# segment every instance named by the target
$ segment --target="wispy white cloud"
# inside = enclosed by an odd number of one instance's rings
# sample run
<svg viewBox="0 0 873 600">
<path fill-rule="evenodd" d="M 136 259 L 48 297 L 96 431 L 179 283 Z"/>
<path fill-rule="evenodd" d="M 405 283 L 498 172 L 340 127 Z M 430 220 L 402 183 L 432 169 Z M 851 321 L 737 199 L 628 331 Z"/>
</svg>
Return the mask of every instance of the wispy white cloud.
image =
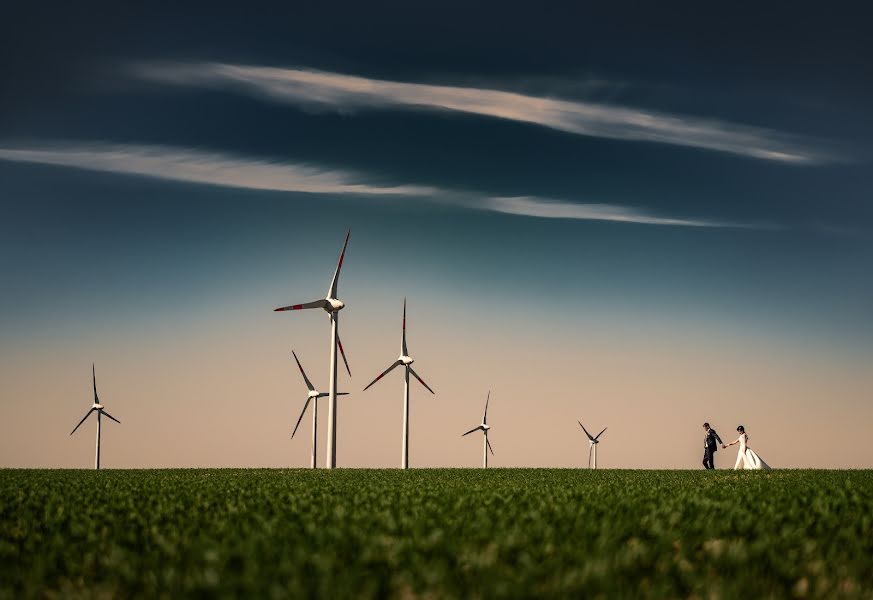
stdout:
<svg viewBox="0 0 873 600">
<path fill-rule="evenodd" d="M 578 135 L 669 144 L 729 153 L 752 158 L 794 164 L 817 164 L 836 160 L 834 156 L 813 147 L 806 139 L 773 130 L 712 119 L 650 111 L 611 104 L 549 98 L 493 89 L 398 82 L 321 71 L 207 62 L 203 63 L 136 63 L 132 68 L 136 77 L 181 86 L 231 88 L 253 95 L 296 105 L 346 111 L 359 109 L 398 108 L 414 110 L 445 110 L 485 116 L 538 125 Z"/>
<path fill-rule="evenodd" d="M 0 147 L 0 160 L 36 163 L 151 177 L 179 181 L 248 189 L 327 194 L 409 195 L 432 195 L 436 191 L 432 188 L 404 185 L 383 185 L 369 181 L 360 174 L 342 170 L 317 168 L 310 165 L 250 158 L 189 148 L 143 145 L 92 143 L 81 144 L 62 143 L 25 147 Z"/>
<path fill-rule="evenodd" d="M 736 224 L 715 221 L 673 218 L 655 216 L 638 209 L 613 204 L 574 203 L 538 197 L 524 196 L 522 197 L 490 197 L 485 203 L 485 208 L 502 213 L 541 218 L 560 219 L 593 220 L 634 223 L 641 224 L 704 227 L 717 227 L 740 226 Z"/>
<path fill-rule="evenodd" d="M 353 194 L 363 196 L 387 195 L 424 198 L 473 209 L 538 218 L 593 220 L 656 225 L 707 227 L 747 227 L 733 223 L 657 216 L 640 209 L 608 204 L 581 204 L 533 196 L 497 197 L 475 192 L 465 192 L 455 189 L 386 182 L 358 173 L 335 169 L 318 168 L 310 165 L 250 158 L 197 149 L 162 146 L 100 143 L 43 143 L 0 147 L 0 160 L 50 165 L 244 189 L 321 194 Z"/>
</svg>

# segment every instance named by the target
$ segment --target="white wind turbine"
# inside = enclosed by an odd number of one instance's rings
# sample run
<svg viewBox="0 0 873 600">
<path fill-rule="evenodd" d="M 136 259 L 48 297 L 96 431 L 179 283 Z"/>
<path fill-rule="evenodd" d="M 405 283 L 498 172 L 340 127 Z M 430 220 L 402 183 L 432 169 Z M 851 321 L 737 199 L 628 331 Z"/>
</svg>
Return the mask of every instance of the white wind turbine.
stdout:
<svg viewBox="0 0 873 600">
<path fill-rule="evenodd" d="M 93 412 L 97 412 L 97 425 L 96 446 L 95 469 L 100 470 L 101 441 L 101 418 L 104 414 L 112 420 L 120 424 L 122 423 L 105 411 L 104 407 L 99 400 L 96 388 L 96 375 L 94 366 L 92 363 L 92 377 L 94 393 L 94 401 L 91 408 L 73 430 L 70 435 L 72 436 L 75 432 Z"/>
<path fill-rule="evenodd" d="M 324 310 L 329 314 L 331 325 L 329 395 L 328 434 L 326 468 L 336 468 L 336 412 L 337 364 L 336 355 L 338 346 L 350 376 L 350 369 L 338 335 L 338 312 L 346 306 L 337 297 L 338 280 L 350 234 L 349 230 L 346 237 L 333 278 L 325 298 L 307 303 L 291 305 L 274 309 L 274 312 L 319 308 Z"/>
<path fill-rule="evenodd" d="M 403 424 L 402 445 L 401 468 L 407 469 L 409 461 L 409 377 L 410 373 L 429 391 L 433 394 L 435 393 L 421 378 L 412 368 L 411 366 L 414 361 L 408 354 L 406 338 L 406 300 L 404 299 L 402 330 L 401 353 L 398 359 L 364 388 L 364 391 L 370 387 L 395 368 L 402 365 L 405 367 L 404 401 L 403 412 Z"/>
<path fill-rule="evenodd" d="M 488 451 L 490 450 L 492 455 L 494 454 L 488 439 L 488 432 L 490 427 L 487 423 L 487 412 L 490 399 L 490 389 L 486 400 L 486 404 L 482 423 L 475 428 L 463 434 L 462 437 L 480 430 L 484 433 L 483 456 L 483 467 L 488 468 Z"/>
<path fill-rule="evenodd" d="M 597 453 L 596 448 L 599 443 L 599 437 L 606 431 L 606 427 L 596 436 L 592 436 L 581 423 L 581 421 L 578 421 L 580 426 L 585 433 L 589 440 L 589 456 L 588 460 L 589 468 L 596 469 L 596 455 Z"/>
<path fill-rule="evenodd" d="M 311 401 L 313 405 L 312 440 L 311 457 L 311 468 L 317 468 L 316 460 L 317 456 L 317 414 L 318 406 L 317 402 L 319 398 L 328 396 L 329 394 L 316 390 L 306 374 L 295 352 L 292 350 L 293 355 L 308 389 L 308 395 L 302 411 L 299 417 L 291 437 L 293 438 Z M 337 393 L 337 395 L 347 395 L 347 393 Z"/>
</svg>

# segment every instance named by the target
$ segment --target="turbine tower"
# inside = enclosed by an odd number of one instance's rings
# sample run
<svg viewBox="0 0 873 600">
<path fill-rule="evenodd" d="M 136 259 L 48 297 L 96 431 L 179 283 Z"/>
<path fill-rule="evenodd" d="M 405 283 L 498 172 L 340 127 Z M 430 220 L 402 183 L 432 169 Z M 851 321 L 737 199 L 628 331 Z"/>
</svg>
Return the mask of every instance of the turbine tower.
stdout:
<svg viewBox="0 0 873 600">
<path fill-rule="evenodd" d="M 364 392 L 384 376 L 395 368 L 402 365 L 405 367 L 404 401 L 403 408 L 403 422 L 401 468 L 406 470 L 409 465 L 409 375 L 411 374 L 429 391 L 433 394 L 435 393 L 421 378 L 412 368 L 411 366 L 414 361 L 408 354 L 406 338 L 406 298 L 404 300 L 402 330 L 401 351 L 399 358 L 369 384 L 364 388 Z"/>
<path fill-rule="evenodd" d="M 486 401 L 486 403 L 482 423 L 475 428 L 463 434 L 462 437 L 480 430 L 484 433 L 483 456 L 483 468 L 488 468 L 488 451 L 490 450 L 492 455 L 494 454 L 488 439 L 488 432 L 490 427 L 487 423 L 487 412 L 490 399 L 490 389 Z"/>
<path fill-rule="evenodd" d="M 95 458 L 95 469 L 100 470 L 101 444 L 101 419 L 104 414 L 110 419 L 120 424 L 121 422 L 105 411 L 104 407 L 99 400 L 96 387 L 96 376 L 94 364 L 92 362 L 92 377 L 94 393 L 94 400 L 91 408 L 81 420 L 70 434 L 72 436 L 75 432 L 95 410 L 97 414 L 97 428 Z"/>
<path fill-rule="evenodd" d="M 606 427 L 596 436 L 592 436 L 581 423 L 581 421 L 578 421 L 580 426 L 587 436 L 589 440 L 589 454 L 588 463 L 590 469 L 596 469 L 596 448 L 599 443 L 599 437 L 606 431 Z"/>
<path fill-rule="evenodd" d="M 306 374 L 295 352 L 292 350 L 293 355 L 308 389 L 308 395 L 302 411 L 299 417 L 291 437 L 293 438 L 311 401 L 313 405 L 312 440 L 311 457 L 311 468 L 316 469 L 317 465 L 316 461 L 317 457 L 317 414 L 318 406 L 317 402 L 319 398 L 328 396 L 329 394 L 316 390 Z M 347 393 L 337 393 L 337 395 L 347 395 Z"/>
<path fill-rule="evenodd" d="M 338 347 L 350 376 L 351 375 L 347 360 L 339 338 L 338 329 L 338 312 L 345 307 L 344 303 L 337 298 L 338 280 L 350 234 L 350 230 L 346 236 L 334 275 L 325 298 L 306 303 L 291 305 L 274 309 L 275 312 L 320 308 L 326 311 L 329 315 L 331 326 L 330 359 L 329 394 L 328 432 L 326 468 L 336 468 L 336 417 L 337 359 L 336 355 Z"/>
</svg>

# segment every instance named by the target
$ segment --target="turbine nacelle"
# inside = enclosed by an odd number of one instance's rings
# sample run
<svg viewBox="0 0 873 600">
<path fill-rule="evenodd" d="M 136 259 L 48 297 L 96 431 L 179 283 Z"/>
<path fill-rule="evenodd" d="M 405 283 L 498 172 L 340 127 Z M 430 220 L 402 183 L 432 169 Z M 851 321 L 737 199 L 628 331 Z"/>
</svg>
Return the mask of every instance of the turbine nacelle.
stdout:
<svg viewBox="0 0 873 600">
<path fill-rule="evenodd" d="M 340 300 L 336 298 L 329 298 L 329 297 L 325 299 L 326 303 L 323 308 L 326 312 L 331 313 L 339 312 L 341 310 L 345 307 L 345 303 Z"/>
<path fill-rule="evenodd" d="M 410 356 L 402 355 L 397 358 L 401 365 L 406 366 L 408 366 L 414 363 L 414 358 L 413 360 Z"/>
<path fill-rule="evenodd" d="M 95 403 L 92 406 L 92 410 L 103 410 L 104 408 L 103 404 Z"/>
<path fill-rule="evenodd" d="M 480 425 L 480 428 L 483 430 L 481 431 L 486 431 L 490 430 L 491 427 L 488 425 L 484 423 Z"/>
</svg>

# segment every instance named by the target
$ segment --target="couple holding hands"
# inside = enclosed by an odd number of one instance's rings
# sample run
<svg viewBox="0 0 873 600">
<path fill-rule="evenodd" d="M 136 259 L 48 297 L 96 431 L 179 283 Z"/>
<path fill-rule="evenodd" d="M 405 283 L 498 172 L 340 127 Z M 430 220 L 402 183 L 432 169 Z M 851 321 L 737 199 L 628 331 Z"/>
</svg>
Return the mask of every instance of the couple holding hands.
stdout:
<svg viewBox="0 0 873 600">
<path fill-rule="evenodd" d="M 708 422 L 702 425 L 705 431 L 703 464 L 706 469 L 714 469 L 714 454 L 718 448 L 719 443 L 723 449 L 734 445 L 739 444 L 738 454 L 734 469 L 759 470 L 767 470 L 771 467 L 751 449 L 748 444 L 749 437 L 746 433 L 744 426 L 740 425 L 736 428 L 740 437 L 726 445 Z"/>
</svg>

